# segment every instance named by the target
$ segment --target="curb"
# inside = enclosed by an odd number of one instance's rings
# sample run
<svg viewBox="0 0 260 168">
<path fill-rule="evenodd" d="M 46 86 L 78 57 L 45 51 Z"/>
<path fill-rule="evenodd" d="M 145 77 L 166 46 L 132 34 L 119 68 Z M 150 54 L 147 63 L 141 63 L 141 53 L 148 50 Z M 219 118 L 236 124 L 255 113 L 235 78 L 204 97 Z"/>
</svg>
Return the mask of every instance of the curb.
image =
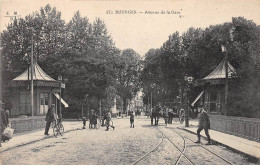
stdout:
<svg viewBox="0 0 260 168">
<path fill-rule="evenodd" d="M 226 148 L 231 150 L 235 152 L 243 155 L 247 157 L 249 162 L 256 163 L 256 164 L 260 164 L 260 158 L 258 158 L 254 156 L 243 152 L 239 150 L 234 148 L 222 143 L 215 140 L 211 139 L 212 142 L 214 142 L 214 144 L 218 144 L 223 146 L 226 147 Z M 190 130 L 184 128 L 178 127 L 177 128 L 188 132 L 193 134 L 197 135 L 196 133 Z M 201 136 L 201 137 L 206 138 L 207 138 L 206 136 L 202 135 Z"/>
<path fill-rule="evenodd" d="M 44 136 L 41 138 L 34 140 L 26 142 L 12 146 L 7 148 L 0 151 L 0 153 L 13 149 L 17 147 L 21 147 L 27 145 L 32 144 L 36 142 L 50 138 L 55 137 L 54 135 L 52 136 Z M 77 130 L 81 130 L 83 128 L 75 128 L 71 129 L 64 131 L 64 133 L 66 133 Z"/>
</svg>

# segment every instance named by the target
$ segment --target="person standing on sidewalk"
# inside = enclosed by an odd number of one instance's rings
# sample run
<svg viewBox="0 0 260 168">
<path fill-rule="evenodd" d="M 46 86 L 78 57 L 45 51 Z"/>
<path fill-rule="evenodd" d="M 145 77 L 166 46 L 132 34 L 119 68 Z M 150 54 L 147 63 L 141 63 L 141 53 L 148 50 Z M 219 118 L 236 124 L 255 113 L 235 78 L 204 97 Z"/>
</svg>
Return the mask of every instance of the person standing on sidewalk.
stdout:
<svg viewBox="0 0 260 168">
<path fill-rule="evenodd" d="M 111 117 L 111 112 L 108 112 L 107 114 L 106 125 L 107 129 L 104 131 L 108 131 L 109 130 L 109 126 L 113 128 L 114 131 L 115 127 L 114 126 L 110 124 L 111 119 L 112 115 Z"/>
<path fill-rule="evenodd" d="M 210 122 L 208 114 L 203 107 L 202 108 L 198 116 L 199 122 L 198 128 L 197 131 L 198 140 L 194 143 L 200 143 L 200 133 L 204 128 L 205 132 L 205 133 L 208 139 L 208 143 L 205 145 L 210 145 L 211 143 L 211 141 L 209 133 L 210 126 Z"/>
<path fill-rule="evenodd" d="M 8 118 L 9 118 L 8 114 L 9 116 L 7 109 L 5 112 L 4 110 L 1 106 L 0 110 L 0 114 L 1 112 L 0 117 L 1 117 L 0 120 L 1 123 L 0 124 L 1 129 L 0 142 L 0 147 L 2 147 L 1 143 L 7 139 L 2 136 L 2 135 L 6 127 L 7 129 L 9 122 Z"/>
<path fill-rule="evenodd" d="M 84 117 L 82 118 L 83 124 L 83 129 L 87 128 L 86 127 L 86 117 Z"/>
<path fill-rule="evenodd" d="M 44 135 L 50 135 L 48 133 L 51 123 L 55 118 L 55 104 L 52 104 L 48 110 L 48 112 L 47 112 L 45 120 L 46 122 L 45 132 Z"/>
<path fill-rule="evenodd" d="M 131 111 L 130 116 L 130 128 L 134 128 L 134 116 L 133 111 Z"/>
</svg>

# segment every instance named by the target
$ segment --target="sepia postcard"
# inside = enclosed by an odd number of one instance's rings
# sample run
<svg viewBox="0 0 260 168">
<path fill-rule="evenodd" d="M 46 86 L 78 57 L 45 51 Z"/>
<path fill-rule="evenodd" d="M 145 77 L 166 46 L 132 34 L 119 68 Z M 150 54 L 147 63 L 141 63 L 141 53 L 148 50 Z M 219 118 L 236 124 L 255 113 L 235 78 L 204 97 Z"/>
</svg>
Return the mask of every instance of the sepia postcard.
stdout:
<svg viewBox="0 0 260 168">
<path fill-rule="evenodd" d="M 0 61 L 0 100 L 1 120 L 0 164 L 5 165 L 115 165 L 160 165 L 260 165 L 260 86 L 260 0 L 90 0 L 0 0 Z"/>
</svg>

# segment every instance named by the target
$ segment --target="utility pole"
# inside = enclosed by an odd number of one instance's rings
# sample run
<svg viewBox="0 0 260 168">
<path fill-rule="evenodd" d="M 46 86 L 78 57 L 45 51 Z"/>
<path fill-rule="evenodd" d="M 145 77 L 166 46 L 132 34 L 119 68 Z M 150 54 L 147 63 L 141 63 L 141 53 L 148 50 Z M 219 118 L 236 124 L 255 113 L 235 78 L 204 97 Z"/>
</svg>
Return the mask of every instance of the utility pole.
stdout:
<svg viewBox="0 0 260 168">
<path fill-rule="evenodd" d="M 33 79 L 34 69 L 33 54 L 33 32 L 32 30 L 31 44 L 32 42 L 31 47 L 31 112 L 32 114 L 30 115 L 34 116 L 34 94 Z"/>
<path fill-rule="evenodd" d="M 151 93 L 151 114 L 152 112 L 152 91 Z"/>
<path fill-rule="evenodd" d="M 2 107 L 2 102 L 3 104 L 2 100 L 3 101 L 2 96 L 2 92 L 3 84 L 2 86 L 3 82 L 2 84 L 3 79 L 2 72 L 3 68 L 1 67 L 3 66 L 2 63 L 2 54 L 0 54 L 0 110 Z M 0 53 L 2 49 L 3 48 L 0 48 Z"/>
<path fill-rule="evenodd" d="M 226 46 L 225 62 L 225 105 L 224 114 L 227 115 L 227 106 L 228 92 L 228 51 Z"/>
<path fill-rule="evenodd" d="M 185 127 L 189 127 L 189 99 L 188 90 L 189 92 L 191 88 L 190 88 L 193 82 L 193 80 L 194 78 L 190 76 L 191 77 L 186 76 L 184 77 L 185 83 L 185 106 L 186 104 L 185 113 L 185 117 L 186 115 L 185 120 Z"/>
<path fill-rule="evenodd" d="M 100 105 L 99 112 L 99 119 L 101 119 L 101 98 L 99 104 Z"/>
<path fill-rule="evenodd" d="M 62 117 L 61 112 L 61 98 L 62 94 L 61 96 L 62 92 L 61 88 L 62 82 L 62 78 L 61 76 L 60 87 L 60 96 L 59 109 L 59 118 L 61 118 Z M 82 108 L 82 110 L 83 110 L 83 109 Z"/>
<path fill-rule="evenodd" d="M 62 82 L 62 76 L 58 76 L 58 81 L 60 82 L 59 85 L 59 90 L 60 94 L 59 101 L 60 99 L 59 106 L 59 114 L 58 115 L 60 119 L 62 115 L 61 114 L 61 98 L 62 94 L 61 96 L 62 92 L 61 94 Z"/>
<path fill-rule="evenodd" d="M 228 96 L 228 48 L 227 50 L 229 43 L 227 40 L 226 45 L 227 46 L 223 46 L 222 44 L 222 52 L 225 52 L 225 58 L 224 56 L 225 62 L 225 100 L 224 111 L 224 115 L 227 115 L 228 114 L 227 110 Z M 235 30 L 235 28 L 233 25 L 232 27 L 229 31 L 230 39 L 232 43 L 234 38 L 233 34 Z"/>
<path fill-rule="evenodd" d="M 187 93 L 188 95 L 187 88 L 187 84 L 186 82 L 185 91 L 185 101 L 184 99 L 186 107 L 185 108 L 185 127 L 189 127 L 189 106 L 188 101 L 188 97 Z"/>
<path fill-rule="evenodd" d="M 89 116 L 89 102 L 88 98 L 89 94 L 86 94 L 85 96 L 87 103 L 87 119 Z"/>
</svg>

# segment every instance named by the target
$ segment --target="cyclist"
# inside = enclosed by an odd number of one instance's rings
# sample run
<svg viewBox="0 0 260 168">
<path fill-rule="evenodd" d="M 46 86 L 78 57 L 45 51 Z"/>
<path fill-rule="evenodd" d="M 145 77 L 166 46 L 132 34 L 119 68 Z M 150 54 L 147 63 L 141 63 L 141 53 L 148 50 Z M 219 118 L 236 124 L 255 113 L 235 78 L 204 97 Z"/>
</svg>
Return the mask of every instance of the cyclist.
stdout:
<svg viewBox="0 0 260 168">
<path fill-rule="evenodd" d="M 109 126 L 113 128 L 114 131 L 115 127 L 114 126 L 110 124 L 111 118 L 111 112 L 108 112 L 106 116 L 107 116 L 106 119 L 106 126 L 108 128 L 104 131 L 108 131 L 109 130 Z"/>
</svg>

